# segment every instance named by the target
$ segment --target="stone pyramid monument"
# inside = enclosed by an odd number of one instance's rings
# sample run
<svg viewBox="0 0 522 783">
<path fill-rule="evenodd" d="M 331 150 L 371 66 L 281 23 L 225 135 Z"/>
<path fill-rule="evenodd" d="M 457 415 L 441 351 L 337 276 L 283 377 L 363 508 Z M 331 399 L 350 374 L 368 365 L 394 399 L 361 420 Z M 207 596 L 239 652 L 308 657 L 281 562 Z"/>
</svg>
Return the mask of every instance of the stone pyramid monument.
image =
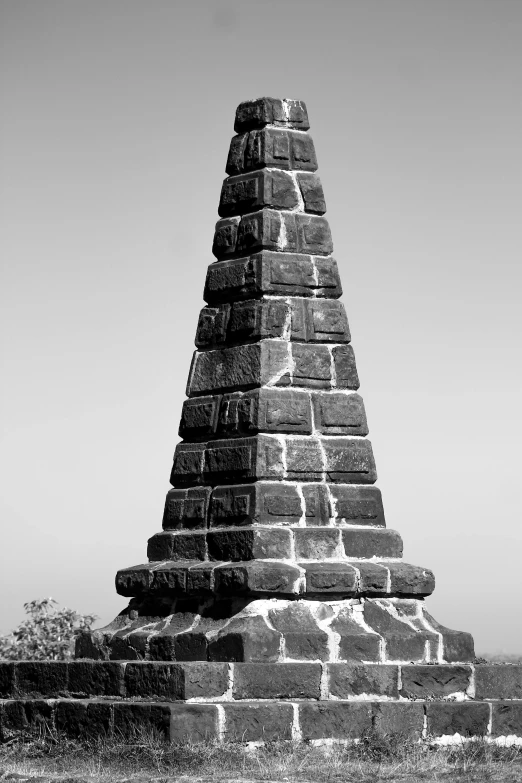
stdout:
<svg viewBox="0 0 522 783">
<path fill-rule="evenodd" d="M 197 348 L 190 371 L 179 431 L 182 441 L 176 448 L 161 530 L 148 540 L 148 563 L 121 570 L 116 577 L 117 593 L 131 598 L 129 606 L 110 626 L 80 640 L 77 655 L 119 660 L 253 662 L 332 661 L 443 663 L 474 660 L 471 635 L 445 629 L 426 612 L 424 598 L 435 589 L 432 571 L 403 562 L 401 534 L 386 527 L 381 494 L 375 484 L 377 475 L 350 334 L 333 246 L 306 108 L 302 101 L 265 98 L 238 106 L 220 199 L 213 248 L 216 261 L 209 266 L 195 340 Z"/>
<path fill-rule="evenodd" d="M 216 259 L 209 267 L 185 401 L 161 530 L 148 539 L 148 562 L 118 572 L 115 586 L 131 603 L 108 627 L 80 636 L 74 661 L 0 662 L 0 737 L 43 723 L 74 737 L 134 734 L 136 729 L 154 729 L 173 741 L 353 740 L 372 730 L 404 733 L 414 737 L 522 737 L 522 666 L 475 663 L 472 636 L 440 626 L 426 611 L 425 599 L 435 588 L 430 570 L 403 562 L 401 536 L 386 526 L 366 419 L 331 238 L 306 108 L 301 101 L 264 98 L 239 105 L 222 189 L 213 248 Z"/>
</svg>

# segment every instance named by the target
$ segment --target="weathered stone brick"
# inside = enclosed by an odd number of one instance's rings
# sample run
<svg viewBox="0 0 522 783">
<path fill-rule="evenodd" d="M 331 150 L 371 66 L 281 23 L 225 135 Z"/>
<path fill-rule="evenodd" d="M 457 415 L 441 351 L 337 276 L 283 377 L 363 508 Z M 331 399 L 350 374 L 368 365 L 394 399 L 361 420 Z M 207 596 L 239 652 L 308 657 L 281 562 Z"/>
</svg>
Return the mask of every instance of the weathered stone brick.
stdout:
<svg viewBox="0 0 522 783">
<path fill-rule="evenodd" d="M 201 742 L 211 742 L 219 739 L 218 709 L 216 705 L 202 704 L 173 704 L 171 710 L 170 740 L 174 743 Z"/>
<path fill-rule="evenodd" d="M 171 713 L 171 707 L 167 704 L 131 702 L 114 703 L 114 728 L 115 734 L 121 737 L 135 737 L 138 730 L 158 732 L 168 739 L 170 735 Z"/>
<path fill-rule="evenodd" d="M 298 567 L 280 562 L 265 562 L 254 561 L 247 563 L 217 566 L 214 572 L 216 589 L 216 593 L 226 595 L 256 593 L 262 593 L 288 595 L 295 595 L 298 591 L 297 582 L 301 573 Z"/>
<path fill-rule="evenodd" d="M 517 699 L 522 700 L 522 664 L 480 664 L 475 666 L 475 690 L 477 699 Z"/>
<path fill-rule="evenodd" d="M 471 668 L 466 666 L 448 665 L 412 665 L 402 667 L 401 671 L 402 683 L 401 695 L 411 699 L 423 699 L 444 698 L 457 694 L 462 697 L 466 692 L 470 684 L 471 674 Z"/>
<path fill-rule="evenodd" d="M 0 661 L 0 698 L 4 699 L 13 696 L 15 691 L 14 670 L 14 663 L 12 662 Z"/>
<path fill-rule="evenodd" d="M 220 561 L 245 561 L 253 559 L 264 559 L 268 558 L 291 559 L 292 553 L 291 530 L 278 528 L 258 529 L 237 529 L 209 532 L 208 537 L 209 558 Z"/>
<path fill-rule="evenodd" d="M 378 479 L 372 449 L 371 442 L 365 439 L 348 439 L 341 437 L 337 438 L 324 438 L 320 440 L 324 451 L 326 462 L 326 476 L 328 482 L 372 484 Z"/>
<path fill-rule="evenodd" d="M 236 252 L 240 219 L 239 217 L 234 217 L 219 220 L 216 224 L 212 249 L 212 253 L 219 259 L 226 258 L 233 256 Z"/>
<path fill-rule="evenodd" d="M 312 613 L 310 606 L 299 602 L 293 602 L 288 605 L 271 609 L 268 613 L 271 625 L 278 631 L 282 633 L 284 641 L 284 653 L 285 659 L 301 660 L 328 660 L 330 654 L 328 642 L 328 635 L 319 627 L 316 616 Z M 321 620 L 328 616 L 328 610 L 324 607 L 318 607 L 318 616 Z"/>
<path fill-rule="evenodd" d="M 385 641 L 386 658 L 390 661 L 424 661 L 426 642 L 431 639 L 438 641 L 436 637 L 426 632 L 417 631 L 405 622 L 400 621 L 390 613 L 373 601 L 366 599 L 363 609 L 364 620 L 369 627 L 383 637 Z"/>
<path fill-rule="evenodd" d="M 318 175 L 314 173 L 304 172 L 297 173 L 297 181 L 300 189 L 304 204 L 304 208 L 306 212 L 322 215 L 326 210 L 324 194 L 321 182 Z"/>
<path fill-rule="evenodd" d="M 214 435 L 217 427 L 218 415 L 221 402 L 221 395 L 198 397 L 185 400 L 183 405 L 179 431 L 179 437 L 194 440 L 205 439 Z"/>
<path fill-rule="evenodd" d="M 291 344 L 291 353 L 294 367 L 293 372 L 293 385 L 324 389 L 330 388 L 332 380 L 331 369 L 331 357 L 330 352 L 326 345 L 301 344 Z"/>
<path fill-rule="evenodd" d="M 316 253 L 315 249 L 302 248 L 298 247 L 296 220 L 294 212 L 282 212 L 266 208 L 260 211 L 247 214 L 242 216 L 238 229 L 237 236 L 236 253 L 241 254 L 254 253 L 263 249 L 275 251 L 296 252 L 305 252 Z"/>
<path fill-rule="evenodd" d="M 192 596 L 205 595 L 212 593 L 213 589 L 213 574 L 215 563 L 202 563 L 192 565 L 188 568 L 187 575 L 187 594 Z"/>
<path fill-rule="evenodd" d="M 289 372 L 290 356 L 288 343 L 278 340 L 265 340 L 260 343 L 236 346 L 219 350 L 211 350 L 195 354 L 186 395 L 191 396 L 217 391 L 235 391 L 267 384 L 288 385 L 289 379 L 285 380 L 283 376 Z"/>
<path fill-rule="evenodd" d="M 360 385 L 356 367 L 353 349 L 350 345 L 335 346 L 332 350 L 335 374 L 335 385 L 337 388 L 354 390 L 358 389 Z"/>
<path fill-rule="evenodd" d="M 293 169 L 304 171 L 315 171 L 317 167 L 317 161 L 313 141 L 309 135 L 293 131 L 268 127 L 259 130 L 255 130 L 233 137 L 230 147 L 226 170 L 229 175 L 237 175 L 244 172 L 266 167 L 288 170 Z"/>
<path fill-rule="evenodd" d="M 265 663 L 278 661 L 280 657 L 280 646 L 281 634 L 270 628 L 263 616 L 258 615 L 233 617 L 209 642 L 208 655 L 209 660 L 216 661 L 260 662 Z"/>
<path fill-rule="evenodd" d="M 238 134 L 231 139 L 226 167 L 227 174 L 232 175 L 242 174 L 245 169 L 245 152 L 249 136 L 248 132 L 246 133 Z"/>
<path fill-rule="evenodd" d="M 317 663 L 294 663 L 256 664 L 238 663 L 234 668 L 233 698 L 238 700 L 243 699 L 288 699 L 292 698 L 305 699 L 316 699 L 320 698 L 321 665 Z"/>
<path fill-rule="evenodd" d="M 261 431 L 291 433 L 310 434 L 312 430 L 311 403 L 309 394 L 299 391 L 264 388 L 236 396 L 232 395 L 224 397 L 220 419 L 220 431 L 224 430 L 231 434 L 247 434 Z"/>
<path fill-rule="evenodd" d="M 226 338 L 227 328 L 231 309 L 229 304 L 224 304 L 217 307 L 212 307 L 208 306 L 203 308 L 200 313 L 196 334 L 195 343 L 197 347 L 205 347 L 224 342 Z"/>
<path fill-rule="evenodd" d="M 356 561 L 353 565 L 358 569 L 360 580 L 360 591 L 361 595 L 374 596 L 388 593 L 388 570 L 385 563 L 381 564 L 372 562 Z"/>
<path fill-rule="evenodd" d="M 55 723 L 57 730 L 71 738 L 102 737 L 110 735 L 112 727 L 112 704 L 89 700 L 85 701 L 61 700 L 56 704 Z"/>
<path fill-rule="evenodd" d="M 116 590 L 119 595 L 130 597 L 144 593 L 151 587 L 153 580 L 153 573 L 154 567 L 149 564 L 142 564 L 119 570 L 116 576 Z"/>
<path fill-rule="evenodd" d="M 306 594 L 325 593 L 330 593 L 341 594 L 346 597 L 354 595 L 357 591 L 357 571 L 351 566 L 344 563 L 308 563 L 303 565 L 306 569 Z"/>
<path fill-rule="evenodd" d="M 184 676 L 183 669 L 180 665 L 156 661 L 152 662 L 145 662 L 136 663 L 132 662 L 127 663 L 125 669 L 125 681 L 127 696 L 132 698 L 159 699 L 163 701 L 172 701 L 184 699 Z"/>
<path fill-rule="evenodd" d="M 329 297 L 336 298 L 342 294 L 337 265 L 333 258 L 320 257 L 264 251 L 248 257 L 214 263 L 209 266 L 205 285 L 204 300 L 210 303 L 219 303 L 231 300 L 247 299 L 264 294 L 280 295 Z"/>
<path fill-rule="evenodd" d="M 55 697 L 67 691 L 67 663 L 56 661 L 22 661 L 15 664 L 16 695 L 35 698 L 42 697 Z"/>
<path fill-rule="evenodd" d="M 374 727 L 376 731 L 385 735 L 393 735 L 418 740 L 422 735 L 424 724 L 424 708 L 422 704 L 409 703 L 379 702 L 373 702 L 372 707 L 372 712 Z"/>
<path fill-rule="evenodd" d="M 254 172 L 230 177 L 224 181 L 222 189 L 218 212 L 221 217 L 226 217 L 248 213 L 266 207 L 278 209 L 291 210 L 298 207 L 299 199 L 295 181 L 289 172 L 273 169 L 265 169 Z M 306 192 L 308 200 L 311 206 L 320 207 L 322 190 L 317 178 L 317 182 L 305 180 L 305 184 L 300 184 L 301 192 Z M 317 177 L 313 174 L 302 174 L 303 177 Z M 310 212 L 317 212 L 317 209 L 306 209 Z"/>
<path fill-rule="evenodd" d="M 225 737 L 227 741 L 239 741 L 243 742 L 256 741 L 266 741 L 289 740 L 292 735 L 293 711 L 292 704 L 276 703 L 265 704 L 255 703 L 223 703 L 225 715 Z"/>
<path fill-rule="evenodd" d="M 167 493 L 162 525 L 165 530 L 188 528 L 205 528 L 207 524 L 207 515 L 211 491 L 211 487 L 195 487 L 187 489 L 172 489 Z"/>
<path fill-rule="evenodd" d="M 176 446 L 170 480 L 173 486 L 182 486 L 198 484 L 202 483 L 204 462 L 205 449 L 206 443 L 180 443 Z"/>
<path fill-rule="evenodd" d="M 427 731 L 429 736 L 438 736 L 459 734 L 464 737 L 475 736 L 485 736 L 488 731 L 490 705 L 486 703 L 460 702 L 431 702 L 426 705 L 427 717 Z"/>
<path fill-rule="evenodd" d="M 380 661 L 380 649 L 381 637 L 374 633 L 369 632 L 356 622 L 349 607 L 342 608 L 337 617 L 331 622 L 331 629 L 340 636 L 339 653 L 341 659 L 347 661 L 358 661 L 375 662 Z"/>
<path fill-rule="evenodd" d="M 296 128 L 303 131 L 309 130 L 309 125 L 306 106 L 304 102 L 290 99 L 278 99 L 265 97 L 258 99 L 243 102 L 237 106 L 234 126 L 234 130 L 238 133 L 270 125 L 280 126 L 287 128 Z"/>
<path fill-rule="evenodd" d="M 506 736 L 513 736 L 522 737 L 522 701 L 514 701 L 506 703 L 494 703 L 491 705 L 492 713 L 492 726 L 491 733 L 493 737 Z"/>
<path fill-rule="evenodd" d="M 327 663 L 329 693 L 339 699 L 345 699 L 356 696 L 382 696 L 398 698 L 398 679 L 399 667 L 391 665 L 383 666 L 379 664 L 366 664 L 360 665 L 344 663 Z"/>
<path fill-rule="evenodd" d="M 183 594 L 187 591 L 188 562 L 184 561 L 168 561 L 155 568 L 153 575 L 152 591 L 157 594 Z"/>
<path fill-rule="evenodd" d="M 358 739 L 372 729 L 372 719 L 371 702 L 334 702 L 322 701 L 317 703 L 312 702 L 299 704 L 299 718 L 303 739 L 310 740 L 326 738 L 339 739 Z"/>
<path fill-rule="evenodd" d="M 349 558 L 394 557 L 402 557 L 402 539 L 399 533 L 393 530 L 381 528 L 369 528 L 364 530 L 349 528 L 345 528 L 341 531 L 345 555 Z"/>
<path fill-rule="evenodd" d="M 317 528 L 307 527 L 308 528 L 295 530 L 294 534 L 295 542 L 295 556 L 299 559 L 307 559 L 320 560 L 326 558 L 342 557 L 342 551 L 340 535 L 341 530 L 327 527 L 321 527 Z"/>
<path fill-rule="evenodd" d="M 345 343 L 349 342 L 351 338 L 344 306 L 341 302 L 329 299 L 310 299 L 293 297 L 289 299 L 291 306 L 291 322 L 290 339 L 297 341 Z"/>
<path fill-rule="evenodd" d="M 17 731 L 23 731 L 27 729 L 29 725 L 25 709 L 25 702 L 20 700 L 13 701 L 5 701 L 0 704 L 0 726 L 2 730 Z"/>
<path fill-rule="evenodd" d="M 75 660 L 68 663 L 68 684 L 67 689 L 69 693 L 76 697 L 111 696 L 125 696 L 124 686 L 123 666 L 120 662 Z"/>
<path fill-rule="evenodd" d="M 331 500 L 330 515 L 338 523 L 343 523 L 361 525 L 365 524 L 384 527 L 385 523 L 381 492 L 377 487 L 369 486 L 355 486 L 339 484 L 332 484 L 329 488 Z"/>
<path fill-rule="evenodd" d="M 455 631 L 445 627 L 440 624 L 424 610 L 424 615 L 431 628 L 442 635 L 443 645 L 443 657 L 446 662 L 473 662 L 475 657 L 473 636 L 466 632 Z M 433 574 L 429 572 L 429 586 L 433 592 L 435 582 Z"/>
<path fill-rule="evenodd" d="M 256 482 L 255 484 L 239 485 L 227 487 L 217 487 L 213 490 L 210 511 L 210 523 L 211 527 L 235 525 L 256 524 L 294 524 L 299 521 L 303 513 L 301 499 L 295 486 L 280 483 Z"/>
<path fill-rule="evenodd" d="M 332 392 L 324 393 L 315 392 L 313 398 L 315 425 L 319 432 L 328 435 L 368 435 L 368 429 L 363 401 L 359 394 L 345 394 Z"/>
<path fill-rule="evenodd" d="M 321 479 L 323 474 L 323 461 L 322 452 L 319 440 L 314 438 L 302 437 L 298 438 L 286 437 L 286 475 L 290 480 L 307 481 L 317 481 Z"/>
<path fill-rule="evenodd" d="M 322 525 L 328 525 L 330 520 L 329 501 L 328 487 L 324 484 L 303 484 L 301 488 L 305 504 L 306 513 L 305 514 L 305 522 L 307 526 Z"/>
<path fill-rule="evenodd" d="M 229 685 L 229 667 L 227 663 L 209 662 L 198 662 L 183 663 L 184 681 L 184 699 L 201 698 L 209 699 L 222 697 L 227 692 Z"/>
<path fill-rule="evenodd" d="M 433 574 L 430 570 L 420 567 L 405 563 L 392 562 L 386 564 L 390 571 L 391 587 L 391 593 L 396 595 L 413 596 L 419 597 L 429 595 L 433 592 L 435 585 L 435 579 Z"/>
<path fill-rule="evenodd" d="M 250 300 L 233 303 L 228 328 L 228 339 L 234 342 L 272 338 L 279 338 L 284 336 L 286 325 L 290 312 L 289 303 L 279 300 Z"/>
<path fill-rule="evenodd" d="M 147 555 L 151 562 L 166 560 L 178 560 L 185 561 L 206 559 L 206 537 L 204 532 L 179 533 L 175 533 L 168 531 L 164 531 L 154 535 L 148 540 Z"/>
<path fill-rule="evenodd" d="M 274 436 L 260 434 L 253 437 L 224 440 L 218 440 L 208 445 L 205 455 L 205 477 L 208 483 L 233 482 L 239 482 L 251 479 L 282 479 L 284 474 L 283 455 L 281 442 Z"/>
<path fill-rule="evenodd" d="M 298 252 L 322 255 L 330 255 L 333 251 L 333 244 L 329 224 L 325 217 L 307 214 L 295 213 L 295 218 L 297 237 L 296 243 Z"/>
</svg>

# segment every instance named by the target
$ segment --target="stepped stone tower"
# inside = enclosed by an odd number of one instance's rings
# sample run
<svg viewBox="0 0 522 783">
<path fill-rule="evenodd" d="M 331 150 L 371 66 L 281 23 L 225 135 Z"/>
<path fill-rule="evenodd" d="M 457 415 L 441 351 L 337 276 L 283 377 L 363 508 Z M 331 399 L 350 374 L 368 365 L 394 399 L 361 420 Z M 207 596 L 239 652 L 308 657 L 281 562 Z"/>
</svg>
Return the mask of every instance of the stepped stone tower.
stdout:
<svg viewBox="0 0 522 783">
<path fill-rule="evenodd" d="M 264 98 L 238 106 L 212 250 L 217 260 L 209 266 L 187 391 L 162 527 L 148 542 L 148 562 L 118 572 L 116 590 L 131 599 L 127 608 L 107 627 L 79 637 L 74 662 L 0 662 L 0 737 L 44 723 L 72 736 L 133 734 L 137 728 L 155 729 L 171 740 L 351 740 L 371 731 L 404 733 L 414 737 L 450 736 L 522 737 L 522 666 L 485 665 L 474 661 L 472 636 L 440 626 L 425 610 L 425 599 L 435 588 L 430 570 L 403 562 L 400 534 L 387 529 L 354 358 L 322 190 L 304 103 Z"/>
<path fill-rule="evenodd" d="M 121 570 L 115 579 L 118 593 L 131 598 L 129 606 L 111 625 L 79 640 L 78 655 L 118 660 L 278 662 L 300 661 L 425 662 L 471 661 L 474 655 L 471 635 L 442 628 L 426 611 L 424 600 L 435 588 L 432 571 L 402 562 L 402 540 L 398 532 L 386 528 L 381 493 L 375 486 L 377 475 L 345 309 L 329 225 L 306 108 L 301 101 L 264 98 L 239 105 L 220 198 L 213 250 L 217 260 L 209 266 L 196 336 L 196 344 L 179 431 L 182 441 L 176 449 L 161 531 L 148 539 L 148 563 Z"/>
</svg>

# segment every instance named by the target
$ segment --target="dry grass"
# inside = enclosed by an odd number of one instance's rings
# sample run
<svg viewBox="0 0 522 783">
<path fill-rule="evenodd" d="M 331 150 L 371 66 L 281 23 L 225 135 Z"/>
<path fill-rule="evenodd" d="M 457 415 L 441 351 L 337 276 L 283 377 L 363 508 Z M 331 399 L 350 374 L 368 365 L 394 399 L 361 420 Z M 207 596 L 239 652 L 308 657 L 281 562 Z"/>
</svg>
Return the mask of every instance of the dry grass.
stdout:
<svg viewBox="0 0 522 783">
<path fill-rule="evenodd" d="M 170 745 L 154 734 L 137 734 L 132 740 L 85 742 L 74 742 L 44 729 L 41 734 L 10 740 L 0 747 L 0 768 L 4 780 L 11 773 L 58 780 L 62 783 L 83 780 L 110 783 L 125 781 L 135 783 L 173 781 L 180 783 L 200 781 L 280 781 L 284 783 L 362 783 L 432 781 L 458 781 L 462 783 L 520 783 L 522 779 L 522 747 L 503 748 L 478 740 L 447 748 L 409 741 L 399 736 L 370 735 L 363 737 L 359 743 L 346 746 L 317 747 L 309 744 L 271 743 L 262 748 L 250 749 L 239 743 L 226 744 Z"/>
</svg>

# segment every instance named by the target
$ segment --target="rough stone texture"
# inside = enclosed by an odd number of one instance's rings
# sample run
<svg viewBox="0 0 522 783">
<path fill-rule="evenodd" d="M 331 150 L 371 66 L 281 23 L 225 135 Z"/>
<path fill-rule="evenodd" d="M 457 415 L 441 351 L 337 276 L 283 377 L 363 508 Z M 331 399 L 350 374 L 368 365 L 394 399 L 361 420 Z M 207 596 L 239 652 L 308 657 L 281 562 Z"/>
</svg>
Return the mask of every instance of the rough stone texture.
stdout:
<svg viewBox="0 0 522 783">
<path fill-rule="evenodd" d="M 340 739 L 357 739 L 372 729 L 372 717 L 371 704 L 352 702 L 337 703 L 333 702 L 305 703 L 299 705 L 299 713 L 302 735 L 304 740 L 310 740 L 327 738 Z"/>
<path fill-rule="evenodd" d="M 480 664 L 475 667 L 475 691 L 477 699 L 517 699 L 522 700 L 522 664 L 493 664 L 489 665 L 485 664 Z"/>
<path fill-rule="evenodd" d="M 424 666 L 408 666 L 402 667 L 402 684 L 401 695 L 411 699 L 444 698 L 450 696 L 464 697 L 470 685 L 472 672 L 469 666 L 446 665 Z"/>
<path fill-rule="evenodd" d="M 305 102 L 291 99 L 279 99 L 264 97 L 259 99 L 242 102 L 237 108 L 235 117 L 234 130 L 238 133 L 257 128 L 261 128 L 267 125 L 272 125 L 285 128 L 296 128 L 303 131 L 310 129 Z"/>
<path fill-rule="evenodd" d="M 379 702 L 374 702 L 372 706 L 373 720 L 373 725 L 375 730 L 380 733 L 397 735 L 413 739 L 419 739 L 422 734 L 424 726 L 424 708 L 423 704 L 407 703 Z"/>
<path fill-rule="evenodd" d="M 223 703 L 225 718 L 225 738 L 229 741 L 239 741 L 243 742 L 258 741 L 290 740 L 292 736 L 293 708 L 290 704 L 272 703 L 265 704 L 255 703 L 245 703 L 241 704 Z"/>
<path fill-rule="evenodd" d="M 232 138 L 226 168 L 226 173 L 232 176 L 267 167 L 283 170 L 315 171 L 317 167 L 317 161 L 313 142 L 311 136 L 290 130 L 286 130 L 279 128 L 266 127 L 259 130 L 254 130 L 240 134 Z"/>
<path fill-rule="evenodd" d="M 347 699 L 351 697 L 364 695 L 377 697 L 379 696 L 398 697 L 398 680 L 399 666 L 387 666 L 367 664 L 363 665 L 357 665 L 341 663 L 331 663 L 327 665 L 328 672 L 329 694 L 340 699 Z"/>
<path fill-rule="evenodd" d="M 492 737 L 507 736 L 513 736 L 522 737 L 522 701 L 513 701 L 508 703 L 496 703 L 492 704 Z"/>
<path fill-rule="evenodd" d="M 320 699 L 321 665 L 314 663 L 290 663 L 285 665 L 277 664 L 245 664 L 236 666 L 233 690 L 233 699 Z"/>
<path fill-rule="evenodd" d="M 427 704 L 427 730 L 429 735 L 439 736 L 459 734 L 463 737 L 484 736 L 488 733 L 488 726 L 490 714 L 490 705 L 485 703 L 457 702 L 449 703 L 433 702 Z"/>
</svg>

